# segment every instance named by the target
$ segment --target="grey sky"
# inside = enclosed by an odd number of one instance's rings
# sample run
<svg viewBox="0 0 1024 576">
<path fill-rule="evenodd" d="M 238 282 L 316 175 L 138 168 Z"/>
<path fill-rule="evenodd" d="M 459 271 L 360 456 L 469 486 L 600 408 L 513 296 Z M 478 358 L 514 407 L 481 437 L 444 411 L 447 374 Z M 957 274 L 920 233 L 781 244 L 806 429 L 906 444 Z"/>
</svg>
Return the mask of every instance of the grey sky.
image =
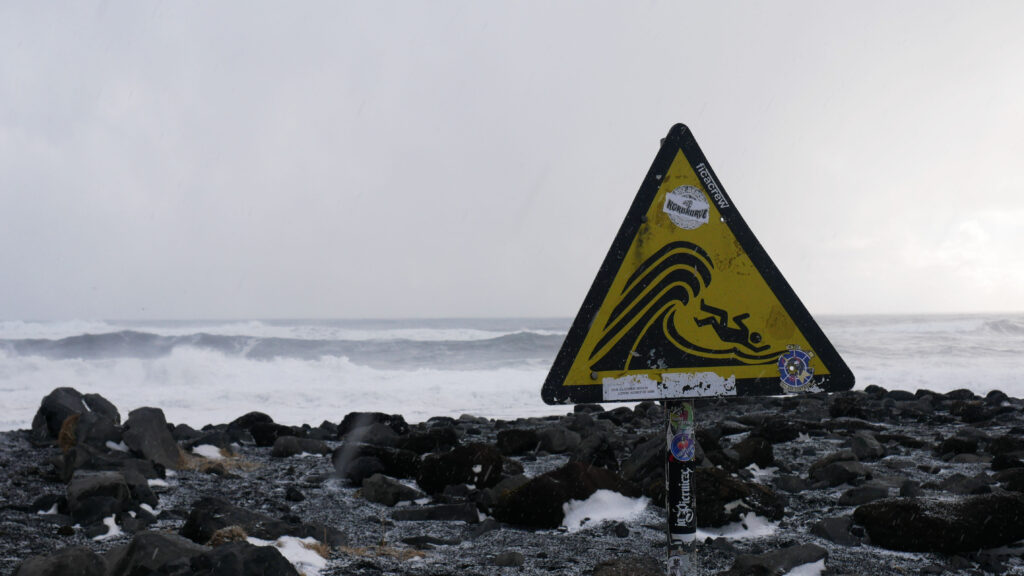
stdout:
<svg viewBox="0 0 1024 576">
<path fill-rule="evenodd" d="M 0 3 L 0 319 L 261 317 L 574 316 L 664 134 L 674 122 L 688 123 L 741 213 L 812 313 L 1024 311 L 1024 34 L 1024 3 L 1016 2 L 670 2 L 351 2 L 260 3 L 218 2 Z"/>
</svg>

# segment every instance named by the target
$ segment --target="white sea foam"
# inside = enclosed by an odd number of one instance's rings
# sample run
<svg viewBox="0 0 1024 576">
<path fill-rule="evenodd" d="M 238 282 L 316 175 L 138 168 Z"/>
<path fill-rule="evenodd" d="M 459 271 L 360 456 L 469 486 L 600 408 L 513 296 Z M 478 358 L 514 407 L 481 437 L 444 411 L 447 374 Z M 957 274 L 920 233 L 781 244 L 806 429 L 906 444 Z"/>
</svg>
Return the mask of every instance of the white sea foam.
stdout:
<svg viewBox="0 0 1024 576">
<path fill-rule="evenodd" d="M 422 421 L 434 416 L 458 416 L 466 414 L 495 418 L 512 418 L 528 415 L 564 414 L 573 408 L 564 406 L 546 406 L 539 397 L 547 368 L 479 370 L 380 370 L 354 364 L 344 358 L 326 357 L 311 361 L 288 358 L 255 360 L 205 349 L 178 347 L 165 357 L 149 358 L 81 359 L 52 360 L 36 356 L 25 357 L 0 352 L 0 396 L 4 397 L 5 410 L 0 413 L 0 430 L 28 428 L 42 397 L 58 386 L 71 386 L 82 392 L 100 393 L 125 414 L 136 407 L 153 406 L 162 408 L 169 422 L 201 426 L 210 423 L 226 423 L 249 411 L 267 412 L 279 423 L 294 425 L 305 423 L 316 425 L 325 420 L 337 422 L 349 411 L 376 411 L 401 414 L 410 422 Z"/>
<path fill-rule="evenodd" d="M 116 405 L 123 415 L 140 406 L 162 407 L 170 421 L 195 426 L 226 422 L 251 410 L 264 411 L 283 424 L 337 422 L 350 411 L 401 413 L 412 423 L 436 416 L 469 414 L 497 418 L 565 414 L 571 407 L 543 405 L 539 392 L 552 361 L 568 320 L 315 321 L 118 323 L 114 322 L 0 322 L 0 430 L 28 428 L 43 396 L 59 385 L 101 394 Z M 858 389 L 874 383 L 889 389 L 948 391 L 966 387 L 981 395 L 998 388 L 1014 397 L 1024 396 L 1024 380 L 1019 376 L 1024 350 L 1024 315 L 825 317 L 818 321 L 856 375 Z M 119 332 L 127 329 L 155 334 L 240 333 L 256 339 L 277 332 L 303 336 L 297 344 L 283 347 L 266 344 L 258 358 L 230 346 L 217 347 L 185 337 L 165 349 L 139 338 L 139 348 L 124 348 L 124 338 L 109 338 L 61 348 L 58 354 L 44 346 L 25 351 L 25 338 L 57 339 L 88 333 Z M 351 346 L 353 362 L 322 344 L 303 344 L 323 336 L 367 340 L 367 345 Z M 481 338 L 512 334 L 524 329 L 530 336 L 481 342 Z M 101 345 L 110 347 L 104 354 L 91 356 Z"/>
<path fill-rule="evenodd" d="M 200 334 L 305 340 L 338 340 L 351 341 L 404 340 L 430 342 L 443 341 L 466 341 L 485 340 L 518 333 L 530 333 L 540 335 L 565 335 L 565 330 L 556 326 L 534 327 L 529 320 L 513 320 L 493 321 L 494 325 L 489 327 L 484 320 L 466 321 L 480 326 L 459 326 L 450 321 L 308 321 L 129 321 L 115 322 L 74 320 L 70 321 L 36 322 L 15 321 L 0 321 L 0 340 L 41 339 L 55 340 L 86 334 L 106 334 L 129 330 L 164 336 L 185 336 Z"/>
</svg>

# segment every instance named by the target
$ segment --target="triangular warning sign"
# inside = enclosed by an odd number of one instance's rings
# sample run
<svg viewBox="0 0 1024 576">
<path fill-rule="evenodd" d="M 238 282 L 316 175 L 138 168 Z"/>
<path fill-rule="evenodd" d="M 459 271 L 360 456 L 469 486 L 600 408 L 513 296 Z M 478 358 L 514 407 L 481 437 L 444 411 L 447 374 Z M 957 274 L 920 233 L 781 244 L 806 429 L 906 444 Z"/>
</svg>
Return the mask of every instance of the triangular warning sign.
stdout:
<svg viewBox="0 0 1024 576">
<path fill-rule="evenodd" d="M 737 395 L 772 395 L 808 391 L 838 391 L 853 388 L 853 374 L 811 317 L 741 217 L 685 125 L 672 127 L 641 187 L 558 354 L 542 390 L 543 400 L 552 404 Z"/>
</svg>

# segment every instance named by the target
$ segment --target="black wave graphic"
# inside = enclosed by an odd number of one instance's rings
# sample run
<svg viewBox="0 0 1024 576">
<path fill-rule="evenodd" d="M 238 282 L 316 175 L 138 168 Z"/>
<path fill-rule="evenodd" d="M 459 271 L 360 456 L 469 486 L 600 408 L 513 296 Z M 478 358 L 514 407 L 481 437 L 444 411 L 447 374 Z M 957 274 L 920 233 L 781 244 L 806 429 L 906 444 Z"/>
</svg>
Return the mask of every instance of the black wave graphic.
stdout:
<svg viewBox="0 0 1024 576">
<path fill-rule="evenodd" d="M 702 300 L 698 313 L 682 312 L 711 284 L 714 265 L 709 255 L 698 245 L 687 242 L 672 242 L 645 260 L 629 278 L 604 328 L 604 333 L 591 352 L 591 371 L 616 371 L 760 364 L 774 363 L 781 351 L 770 351 L 767 346 L 757 346 L 749 341 L 722 341 L 722 347 L 708 348 L 694 344 L 677 329 L 677 313 L 682 313 L 680 317 L 691 316 L 694 330 L 722 321 L 697 320 L 697 314 L 708 315 L 704 311 L 718 309 L 706 307 Z M 743 334 L 736 328 L 723 328 L 720 324 L 721 333 L 733 332 Z M 740 315 L 739 325 L 746 316 Z M 729 322 L 727 314 L 723 321 Z"/>
</svg>

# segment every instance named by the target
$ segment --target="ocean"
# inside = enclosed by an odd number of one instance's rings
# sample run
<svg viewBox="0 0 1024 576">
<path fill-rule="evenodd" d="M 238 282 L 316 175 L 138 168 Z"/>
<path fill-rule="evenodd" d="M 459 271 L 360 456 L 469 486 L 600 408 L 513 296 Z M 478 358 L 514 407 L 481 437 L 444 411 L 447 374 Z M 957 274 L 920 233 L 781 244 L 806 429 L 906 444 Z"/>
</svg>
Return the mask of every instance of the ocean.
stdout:
<svg viewBox="0 0 1024 576">
<path fill-rule="evenodd" d="M 437 416 L 471 415 L 495 418 L 564 414 L 570 407 L 544 405 L 539 394 L 543 381 L 572 320 L 553 319 L 137 321 L 0 322 L 0 430 L 28 428 L 42 397 L 55 387 L 66 386 L 103 395 L 118 407 L 124 418 L 134 407 L 162 407 L 169 421 L 197 426 L 226 422 L 252 410 L 264 411 L 282 424 L 337 422 L 349 411 L 376 411 L 402 414 L 411 423 Z M 816 319 L 855 374 L 858 389 L 875 383 L 888 389 L 947 391 L 964 387 L 982 395 L 996 388 L 1012 396 L 1024 397 L 1024 314 L 978 315 L 823 316 Z"/>
</svg>

